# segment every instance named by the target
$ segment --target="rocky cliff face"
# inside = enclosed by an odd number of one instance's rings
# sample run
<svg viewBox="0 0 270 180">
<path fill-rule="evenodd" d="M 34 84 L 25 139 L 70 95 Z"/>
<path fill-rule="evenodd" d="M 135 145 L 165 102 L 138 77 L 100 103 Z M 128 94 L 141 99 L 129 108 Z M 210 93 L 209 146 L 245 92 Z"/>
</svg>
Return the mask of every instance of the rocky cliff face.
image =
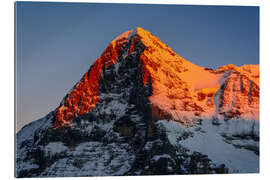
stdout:
<svg viewBox="0 0 270 180">
<path fill-rule="evenodd" d="M 251 117 L 256 118 L 254 119 L 259 119 L 259 88 L 257 84 L 251 80 L 246 76 L 240 73 L 232 71 L 227 71 L 227 73 L 223 83 L 219 90 L 216 94 L 215 98 L 216 102 L 216 109 L 217 113 L 224 116 L 224 118 L 229 119 L 235 117 L 244 117 L 247 119 Z"/>
<path fill-rule="evenodd" d="M 199 67 L 180 57 L 157 38 L 140 27 L 121 35 L 111 42 L 109 46 L 65 97 L 58 108 L 45 117 L 26 126 L 17 135 L 17 160 L 16 175 L 20 177 L 79 176 L 128 175 L 225 173 L 242 172 L 258 172 L 259 144 L 259 95 L 258 66 L 249 66 L 237 67 L 230 65 L 224 66 L 217 70 Z M 244 169 L 242 159 L 245 159 L 251 163 Z M 203 144 L 199 142 L 209 142 Z"/>
</svg>

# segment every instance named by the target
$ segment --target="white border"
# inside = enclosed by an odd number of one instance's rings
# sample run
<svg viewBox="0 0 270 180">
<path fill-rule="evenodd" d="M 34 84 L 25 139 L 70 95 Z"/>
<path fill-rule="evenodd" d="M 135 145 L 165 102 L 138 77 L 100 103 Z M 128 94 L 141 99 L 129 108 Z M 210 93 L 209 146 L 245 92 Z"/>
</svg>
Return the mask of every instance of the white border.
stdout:
<svg viewBox="0 0 270 180">
<path fill-rule="evenodd" d="M 81 0 L 78 2 L 113 2 L 122 3 L 167 4 L 218 5 L 260 6 L 260 53 L 261 75 L 261 94 L 260 92 L 261 100 L 261 142 L 261 153 L 260 159 L 261 161 L 260 174 L 221 175 L 196 175 L 174 176 L 150 176 L 128 177 L 113 177 L 115 179 L 145 179 L 154 178 L 160 180 L 166 178 L 175 179 L 183 178 L 188 180 L 191 179 L 222 179 L 220 180 L 235 179 L 239 180 L 243 179 L 247 180 L 252 179 L 269 179 L 270 175 L 270 171 L 269 164 L 270 158 L 268 154 L 270 154 L 269 142 L 270 120 L 268 113 L 270 109 L 270 87 L 269 83 L 270 76 L 269 55 L 270 51 L 269 38 L 270 29 L 269 22 L 270 13 L 269 4 L 269 0 L 177 0 L 115 0 L 117 1 L 109 0 L 104 1 L 100 0 L 90 1 Z M 0 143 L 1 147 L 1 160 L 0 175 L 1 179 L 14 179 L 14 108 L 14 1 L 6 0 L 1 0 L 0 11 L 0 19 L 1 27 L 0 39 L 1 45 L 0 73 L 1 94 L 0 103 L 1 117 L 0 121 L 1 126 L 0 135 L 1 139 Z M 94 177 L 90 179 L 111 179 L 111 177 Z M 78 1 L 63 0 L 59 0 L 56 2 L 76 2 Z M 74 179 L 72 178 L 44 178 L 47 179 Z M 89 178 L 76 178 L 79 179 L 89 179 Z M 56 1 L 46 0 L 49 2 L 54 2 Z"/>
</svg>

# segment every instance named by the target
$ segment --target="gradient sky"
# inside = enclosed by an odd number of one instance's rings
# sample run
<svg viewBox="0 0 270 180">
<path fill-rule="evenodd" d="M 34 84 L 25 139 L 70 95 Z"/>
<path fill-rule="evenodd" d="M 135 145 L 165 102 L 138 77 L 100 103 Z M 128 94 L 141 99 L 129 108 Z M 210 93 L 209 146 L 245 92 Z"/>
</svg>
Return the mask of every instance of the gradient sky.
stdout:
<svg viewBox="0 0 270 180">
<path fill-rule="evenodd" d="M 16 6 L 17 72 L 17 130 L 28 123 L 44 116 L 57 107 L 62 99 L 101 54 L 112 40 L 123 32 L 140 26 L 159 38 L 181 56 L 198 65 L 206 67 L 217 68 L 225 64 L 234 64 L 238 66 L 245 64 L 259 64 L 259 7 L 201 6 L 165 5 L 107 4 L 79 3 L 61 3 L 17 2 Z"/>
</svg>

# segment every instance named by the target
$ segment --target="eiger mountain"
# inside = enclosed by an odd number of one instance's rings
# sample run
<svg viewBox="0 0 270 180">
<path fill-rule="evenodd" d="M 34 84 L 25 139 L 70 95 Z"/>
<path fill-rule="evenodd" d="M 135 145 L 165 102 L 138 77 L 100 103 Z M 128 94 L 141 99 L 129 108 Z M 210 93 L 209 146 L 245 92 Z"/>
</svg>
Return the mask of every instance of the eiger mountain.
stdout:
<svg viewBox="0 0 270 180">
<path fill-rule="evenodd" d="M 129 175 L 186 174 L 239 173 L 259 173 L 259 167 L 259 65 L 245 65 L 238 67 L 231 64 L 223 66 L 216 70 L 198 66 L 177 55 L 174 51 L 149 32 L 139 27 L 124 33 L 113 40 L 102 54 L 71 90 L 66 95 L 58 107 L 46 116 L 25 126 L 17 133 L 16 152 L 16 177 L 100 176 Z"/>
</svg>

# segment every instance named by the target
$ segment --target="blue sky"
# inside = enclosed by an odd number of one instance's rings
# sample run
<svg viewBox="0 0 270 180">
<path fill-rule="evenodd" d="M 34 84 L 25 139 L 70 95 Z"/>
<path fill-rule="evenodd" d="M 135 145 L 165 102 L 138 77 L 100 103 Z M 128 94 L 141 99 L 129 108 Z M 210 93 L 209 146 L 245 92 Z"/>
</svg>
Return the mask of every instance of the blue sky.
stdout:
<svg viewBox="0 0 270 180">
<path fill-rule="evenodd" d="M 139 26 L 149 31 L 159 38 L 181 56 L 198 65 L 206 67 L 217 68 L 225 64 L 234 64 L 238 66 L 245 64 L 259 64 L 259 7 L 204 6 L 160 5 L 111 4 L 75 3 L 61 3 L 17 2 L 16 6 L 17 72 L 17 115 L 18 119 L 17 129 L 21 128 L 24 124 L 40 118 L 56 108 L 65 95 L 89 68 L 94 61 L 100 56 L 110 42 L 121 33 Z"/>
</svg>

